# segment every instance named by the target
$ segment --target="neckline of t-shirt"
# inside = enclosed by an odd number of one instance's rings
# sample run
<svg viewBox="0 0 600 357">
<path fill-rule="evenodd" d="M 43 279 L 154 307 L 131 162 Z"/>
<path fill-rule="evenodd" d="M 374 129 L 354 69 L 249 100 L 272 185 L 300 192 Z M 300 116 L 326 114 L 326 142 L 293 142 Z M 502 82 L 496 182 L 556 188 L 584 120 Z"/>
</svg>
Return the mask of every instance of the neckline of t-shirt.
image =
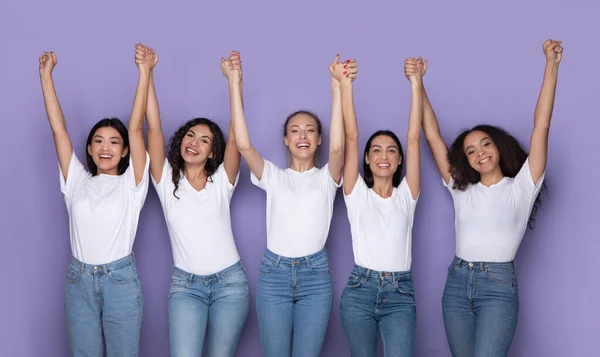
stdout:
<svg viewBox="0 0 600 357">
<path fill-rule="evenodd" d="M 487 186 L 481 183 L 481 181 L 478 182 L 477 185 L 485 189 L 489 189 L 494 187 L 499 186 L 507 181 L 507 176 L 504 176 L 500 181 L 496 183 L 489 186 Z"/>
<path fill-rule="evenodd" d="M 210 181 L 210 176 L 207 180 L 204 187 L 200 190 L 195 189 L 194 187 L 189 181 L 183 172 L 181 172 L 182 180 L 185 180 L 186 183 L 191 190 L 192 188 L 192 191 L 199 194 L 204 192 L 207 191 L 207 187 Z"/>
<path fill-rule="evenodd" d="M 392 187 L 392 192 L 390 196 L 391 197 L 384 198 L 382 197 L 378 194 L 371 188 L 368 189 L 374 196 L 383 201 L 388 201 L 392 199 L 394 197 L 397 190 L 397 187 Z"/>
<path fill-rule="evenodd" d="M 113 175 L 101 173 L 102 174 L 98 174 L 94 177 L 102 177 L 113 178 L 117 178 L 123 175 L 117 174 L 118 175 Z"/>
<path fill-rule="evenodd" d="M 314 166 L 310 169 L 305 171 L 299 172 L 301 171 L 296 171 L 289 167 L 286 169 L 290 172 L 296 174 L 303 174 L 315 171 L 316 170 L 318 170 L 319 169 L 315 166 Z"/>
</svg>

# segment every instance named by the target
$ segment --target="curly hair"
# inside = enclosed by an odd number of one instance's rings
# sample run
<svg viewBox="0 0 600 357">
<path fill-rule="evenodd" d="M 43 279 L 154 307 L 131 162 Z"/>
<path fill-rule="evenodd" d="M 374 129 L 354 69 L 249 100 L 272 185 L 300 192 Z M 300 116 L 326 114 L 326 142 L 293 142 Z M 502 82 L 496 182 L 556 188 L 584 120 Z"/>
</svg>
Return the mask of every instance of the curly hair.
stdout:
<svg viewBox="0 0 600 357">
<path fill-rule="evenodd" d="M 304 110 L 298 110 L 298 111 L 291 113 L 286 119 L 283 126 L 283 137 L 287 136 L 288 125 L 291 119 L 292 119 L 298 115 L 306 115 L 312 118 L 316 122 L 317 126 L 317 132 L 320 137 L 322 134 L 322 123 L 318 116 L 310 111 Z M 318 167 L 319 147 L 318 145 L 314 155 L 313 164 Z"/>
<path fill-rule="evenodd" d="M 128 129 L 119 118 L 106 118 L 97 122 L 92 128 L 88 136 L 86 143 L 86 160 L 90 173 L 95 177 L 98 173 L 98 169 L 92 157 L 87 150 L 88 146 L 91 145 L 93 137 L 98 129 L 105 127 L 111 127 L 117 130 L 123 140 L 123 148 L 124 150 L 129 148 L 129 142 Z M 118 165 L 118 175 L 123 175 L 129 166 L 130 152 L 128 151 L 126 156 L 121 158 Z"/>
<path fill-rule="evenodd" d="M 182 171 L 185 167 L 185 162 L 181 154 L 181 147 L 182 141 L 187 132 L 193 127 L 199 125 L 206 125 L 213 135 L 212 146 L 213 157 L 207 159 L 204 169 L 208 179 L 212 182 L 212 176 L 224 160 L 226 143 L 222 132 L 219 126 L 212 121 L 206 118 L 195 118 L 187 122 L 174 133 L 170 139 L 167 158 L 172 169 L 172 181 L 174 185 L 173 195 L 177 198 L 176 192 L 178 189 Z"/>
<path fill-rule="evenodd" d="M 381 136 L 387 136 L 393 139 L 396 144 L 398 148 L 399 153 L 399 157 L 401 161 L 399 165 L 394 173 L 392 177 L 392 181 L 393 187 L 398 187 L 401 181 L 402 175 L 402 170 L 404 163 L 404 155 L 402 146 L 396 134 L 389 130 L 379 130 L 372 134 L 366 143 L 363 158 L 363 164 L 364 180 L 367 187 L 372 188 L 374 184 L 374 180 L 370 165 L 366 163 L 366 158 L 371 147 L 372 142 L 376 137 Z"/>
<path fill-rule="evenodd" d="M 475 131 L 480 131 L 485 133 L 489 136 L 496 146 L 498 150 L 500 159 L 499 163 L 501 171 L 504 176 L 514 178 L 520 170 L 528 157 L 528 153 L 522 148 L 517 139 L 504 130 L 498 127 L 490 125 L 478 125 L 470 129 L 462 132 L 453 143 L 448 152 L 448 160 L 450 164 L 450 173 L 453 179 L 454 183 L 452 188 L 464 191 L 468 185 L 478 183 L 481 179 L 480 174 L 471 167 L 463 148 L 465 138 L 471 133 Z M 542 192 L 546 192 L 546 184 L 543 182 L 540 194 L 536 199 L 527 225 L 531 228 L 535 221 L 535 217 L 541 205 L 541 200 Z"/>
</svg>

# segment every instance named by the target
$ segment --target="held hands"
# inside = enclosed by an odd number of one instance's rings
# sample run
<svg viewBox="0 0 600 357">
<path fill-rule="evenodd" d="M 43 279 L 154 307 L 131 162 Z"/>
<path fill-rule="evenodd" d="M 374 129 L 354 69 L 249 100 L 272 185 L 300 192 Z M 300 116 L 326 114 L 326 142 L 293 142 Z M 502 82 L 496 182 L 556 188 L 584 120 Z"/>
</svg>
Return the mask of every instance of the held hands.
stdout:
<svg viewBox="0 0 600 357">
<path fill-rule="evenodd" d="M 553 62 L 557 64 L 561 62 L 563 49 L 561 45 L 563 41 L 556 41 L 549 39 L 543 43 L 543 49 L 547 62 Z"/>
<path fill-rule="evenodd" d="M 157 55 L 154 50 L 140 43 L 135 45 L 135 63 L 141 72 L 149 73 L 157 64 L 159 59 Z"/>
<path fill-rule="evenodd" d="M 420 79 L 425 75 L 427 67 L 427 61 L 422 59 L 421 56 L 417 59 L 411 57 L 406 59 L 404 68 L 405 74 L 408 80 L 412 83 Z"/>
<path fill-rule="evenodd" d="M 39 59 L 39 67 L 40 75 L 43 76 L 49 76 L 51 75 L 53 70 L 57 63 L 57 58 L 54 52 L 50 51 L 52 52 L 44 52 L 44 53 Z"/>
<path fill-rule="evenodd" d="M 240 52 L 236 51 L 231 51 L 228 59 L 221 58 L 221 69 L 224 76 L 231 82 L 235 81 L 242 82 L 242 75 L 241 56 Z"/>
<path fill-rule="evenodd" d="M 339 86 L 340 83 L 352 83 L 356 78 L 358 70 L 356 60 L 347 60 L 344 62 L 339 62 L 339 54 L 337 54 L 333 61 L 329 66 L 329 70 L 332 76 L 332 86 Z"/>
</svg>

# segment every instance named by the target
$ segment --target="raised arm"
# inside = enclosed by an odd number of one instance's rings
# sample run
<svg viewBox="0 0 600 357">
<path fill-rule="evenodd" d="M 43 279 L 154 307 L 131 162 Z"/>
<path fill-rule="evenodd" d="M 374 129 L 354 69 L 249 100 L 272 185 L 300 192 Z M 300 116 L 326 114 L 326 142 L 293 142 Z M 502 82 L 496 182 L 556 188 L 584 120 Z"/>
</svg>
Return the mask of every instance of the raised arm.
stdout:
<svg viewBox="0 0 600 357">
<path fill-rule="evenodd" d="M 221 66 L 223 73 L 227 76 L 229 84 L 231 125 L 233 126 L 233 136 L 239 151 L 246 161 L 253 174 L 260 180 L 264 169 L 264 160 L 251 144 L 245 118 L 242 97 L 242 87 L 241 68 L 229 68 L 231 64 L 230 60 L 221 58 Z"/>
<path fill-rule="evenodd" d="M 418 197 L 420 189 L 420 133 L 423 120 L 423 84 L 422 80 L 423 70 L 426 64 L 413 58 L 410 58 L 405 61 L 406 72 L 411 84 L 411 103 L 407 136 L 406 171 L 406 179 L 413 198 L 415 201 Z"/>
<path fill-rule="evenodd" d="M 344 126 L 342 114 L 341 94 L 340 87 L 340 82 L 332 76 L 332 83 L 331 87 L 332 91 L 332 103 L 330 127 L 330 140 L 328 164 L 329 173 L 336 183 L 339 183 L 342 177 L 342 169 L 344 161 Z M 332 73 L 334 67 L 339 65 L 339 55 L 337 55 L 329 67 L 330 73 Z"/>
<path fill-rule="evenodd" d="M 144 114 L 146 110 L 148 97 L 151 70 L 155 64 L 155 55 L 149 51 L 147 47 L 138 43 L 135 47 L 135 62 L 139 70 L 139 77 L 128 128 L 130 153 L 134 171 L 136 185 L 139 185 L 143 177 L 146 160 L 146 151 L 142 129 Z"/>
<path fill-rule="evenodd" d="M 423 127 L 425 136 L 433 155 L 434 160 L 442 177 L 446 183 L 449 183 L 450 177 L 450 164 L 448 160 L 448 150 L 441 134 L 438 121 L 427 95 L 424 85 L 422 85 L 423 91 L 422 95 L 423 107 Z M 422 65 L 422 76 L 425 76 L 427 64 L 425 60 Z M 422 63 L 422 58 L 418 58 L 418 62 Z M 406 71 L 406 64 L 405 66 L 405 73 Z"/>
<path fill-rule="evenodd" d="M 343 179 L 343 188 L 346 195 L 351 193 L 358 178 L 359 170 L 359 162 L 358 131 L 356 115 L 353 96 L 353 83 L 357 74 L 357 64 L 353 59 L 342 63 L 338 62 L 337 56 L 330 69 L 333 79 L 339 81 L 341 92 L 341 97 L 345 143 L 344 156 Z"/>
<path fill-rule="evenodd" d="M 546 64 L 542 86 L 537 103 L 534 116 L 534 126 L 530 141 L 529 167 L 532 179 L 534 183 L 538 182 L 545 171 L 547 159 L 549 131 L 553 109 L 557 82 L 559 65 L 561 61 L 562 57 L 563 48 L 560 41 L 547 40 L 543 45 L 543 50 L 546 57 Z"/>
<path fill-rule="evenodd" d="M 66 181 L 68 172 L 69 165 L 73 151 L 72 144 L 66 128 L 66 122 L 60 105 L 58 99 L 53 81 L 52 72 L 57 63 L 57 58 L 54 52 L 45 52 L 39 59 L 39 64 L 40 78 L 47 116 L 52 131 L 59 164 L 63 177 Z"/>
<path fill-rule="evenodd" d="M 158 184 L 161 181 L 165 158 L 165 148 L 164 135 L 162 129 L 160 118 L 160 113 L 155 86 L 153 72 L 154 68 L 150 71 L 150 78 L 146 108 L 146 120 L 148 127 L 148 151 L 150 158 L 150 170 L 153 178 Z M 150 53 L 154 55 L 154 67 L 155 67 L 159 60 L 158 56 L 153 49 L 148 49 Z"/>
<path fill-rule="evenodd" d="M 236 142 L 233 127 L 233 117 L 232 104 L 233 97 L 231 93 L 231 82 L 230 77 L 235 77 L 236 75 L 239 79 L 239 92 L 240 100 L 242 103 L 242 110 L 243 112 L 242 83 L 242 70 L 240 53 L 236 51 L 232 51 L 229 58 L 225 61 L 229 64 L 225 66 L 221 66 L 223 73 L 230 83 L 230 120 L 226 147 L 224 159 L 224 167 L 228 177 L 229 182 L 233 185 L 239 171 L 241 158 Z"/>
</svg>

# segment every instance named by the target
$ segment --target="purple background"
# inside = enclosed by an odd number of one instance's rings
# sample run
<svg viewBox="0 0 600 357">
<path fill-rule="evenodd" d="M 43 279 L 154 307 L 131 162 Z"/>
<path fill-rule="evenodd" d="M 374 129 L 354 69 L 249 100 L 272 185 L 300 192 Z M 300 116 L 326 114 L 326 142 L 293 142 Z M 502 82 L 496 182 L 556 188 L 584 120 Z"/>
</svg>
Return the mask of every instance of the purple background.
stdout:
<svg viewBox="0 0 600 357">
<path fill-rule="evenodd" d="M 213 118 L 225 129 L 229 118 L 227 84 L 219 69 L 219 59 L 233 48 L 241 51 L 244 64 L 246 113 L 253 143 L 265 157 L 283 166 L 287 161 L 280 132 L 285 115 L 303 107 L 317 112 L 329 128 L 330 98 L 328 64 L 336 53 L 357 59 L 360 69 L 355 92 L 362 146 L 372 131 L 382 128 L 394 129 L 405 142 L 410 89 L 401 69 L 405 57 L 421 55 L 430 61 L 425 81 L 445 138 L 450 142 L 461 129 L 483 122 L 504 126 L 527 145 L 544 66 L 541 44 L 549 37 L 563 40 L 565 50 L 551 132 L 547 178 L 550 193 L 539 216 L 536 230 L 526 235 L 517 257 L 522 313 L 510 356 L 598 356 L 600 349 L 598 334 L 600 281 L 598 200 L 598 140 L 599 60 L 597 15 L 600 7 L 595 1 L 507 1 L 490 2 L 474 1 L 358 2 L 301 1 L 297 3 L 245 1 L 195 2 L 87 1 L 4 1 L 0 6 L 0 126 L 2 154 L 0 254 L 2 277 L 0 300 L 0 356 L 64 356 L 68 355 L 63 306 L 63 275 L 70 257 L 68 219 L 60 189 L 55 151 L 44 109 L 38 74 L 38 56 L 45 50 L 55 50 L 60 61 L 54 73 L 57 89 L 77 154 L 82 155 L 88 130 L 100 118 L 114 115 L 127 121 L 135 90 L 137 71 L 133 62 L 133 45 L 140 40 L 156 49 L 161 58 L 155 74 L 165 134 L 170 136 L 181 123 L 198 115 Z M 418 311 L 417 356 L 449 356 L 441 315 L 441 298 L 446 270 L 454 251 L 453 207 L 423 138 L 422 192 L 415 219 L 413 265 Z M 165 222 L 156 194 L 152 187 L 141 215 L 135 250 L 145 298 L 141 356 L 168 356 L 167 298 L 172 258 Z M 258 266 L 265 244 L 265 193 L 251 185 L 245 162 L 232 204 L 234 234 L 255 295 Z M 353 262 L 348 222 L 340 190 L 328 243 L 334 286 L 334 304 L 323 356 L 350 355 L 338 315 L 339 298 Z M 260 356 L 260 345 L 254 301 L 238 350 L 238 356 Z"/>
</svg>

